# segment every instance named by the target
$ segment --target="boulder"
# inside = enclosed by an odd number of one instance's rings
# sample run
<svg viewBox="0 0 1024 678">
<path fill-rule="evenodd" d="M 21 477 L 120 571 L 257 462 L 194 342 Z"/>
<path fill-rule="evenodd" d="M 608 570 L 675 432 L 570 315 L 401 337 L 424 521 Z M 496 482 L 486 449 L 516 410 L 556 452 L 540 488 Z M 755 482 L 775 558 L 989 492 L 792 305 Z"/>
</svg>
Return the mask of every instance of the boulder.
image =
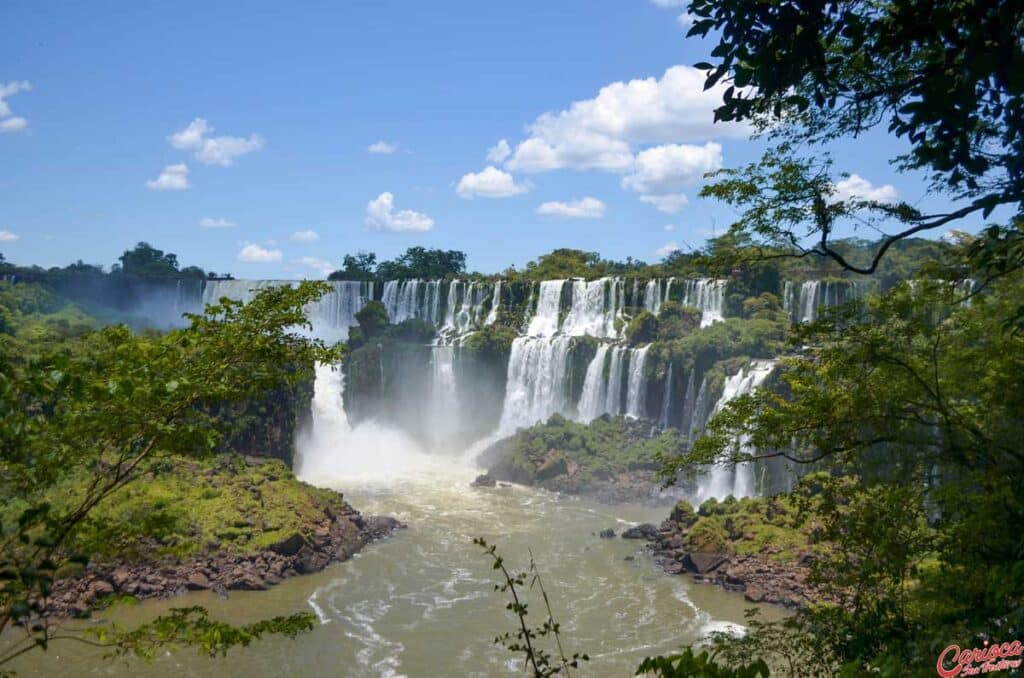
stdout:
<svg viewBox="0 0 1024 678">
<path fill-rule="evenodd" d="M 687 553 L 683 560 L 686 567 L 693 572 L 700 574 L 705 574 L 714 570 L 727 561 L 727 556 L 717 553 Z"/>
<path fill-rule="evenodd" d="M 599 533 L 599 537 L 603 539 L 610 539 L 615 537 L 616 535 L 612 528 L 604 528 Z"/>
<path fill-rule="evenodd" d="M 305 540 L 300 533 L 295 533 L 290 536 L 269 546 L 269 550 L 283 556 L 292 556 L 299 552 L 305 543 Z"/>
<path fill-rule="evenodd" d="M 635 539 L 654 540 L 658 535 L 658 531 L 655 525 L 648 523 L 644 523 L 629 528 L 622 533 L 621 537 L 625 539 Z"/>
<path fill-rule="evenodd" d="M 206 590 L 211 588 L 211 583 L 208 577 L 201 572 L 195 571 L 188 575 L 186 582 L 186 587 L 190 590 Z"/>
<path fill-rule="evenodd" d="M 482 474 L 477 476 L 475 480 L 470 485 L 474 487 L 495 487 L 497 480 L 488 474 Z"/>
</svg>

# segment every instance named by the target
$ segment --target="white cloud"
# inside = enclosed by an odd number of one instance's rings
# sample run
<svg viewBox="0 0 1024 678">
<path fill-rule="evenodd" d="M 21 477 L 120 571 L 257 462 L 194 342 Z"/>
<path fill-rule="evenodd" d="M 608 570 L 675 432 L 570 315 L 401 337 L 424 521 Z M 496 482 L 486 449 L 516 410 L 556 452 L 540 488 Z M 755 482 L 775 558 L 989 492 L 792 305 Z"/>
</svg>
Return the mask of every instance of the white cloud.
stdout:
<svg viewBox="0 0 1024 678">
<path fill-rule="evenodd" d="M 428 231 L 434 226 L 434 220 L 425 214 L 409 210 L 394 211 L 394 195 L 389 192 L 384 192 L 367 204 L 367 215 L 364 223 L 368 230 L 377 231 L 403 232 L 412 231 Z"/>
<path fill-rule="evenodd" d="M 165 166 L 163 170 L 155 180 L 146 181 L 146 185 L 151 189 L 156 190 L 184 190 L 189 187 L 188 180 L 188 166 L 182 163 Z"/>
<path fill-rule="evenodd" d="M 219 218 L 203 217 L 199 223 L 200 227 L 205 228 L 228 228 L 235 227 L 236 223 L 223 218 Z"/>
<path fill-rule="evenodd" d="M 661 212 L 668 214 L 675 214 L 681 211 L 689 202 L 686 194 L 677 194 L 651 195 L 640 195 L 640 201 L 652 205 Z"/>
<path fill-rule="evenodd" d="M 493 166 L 489 166 L 477 173 L 468 173 L 461 178 L 456 188 L 456 192 L 460 197 L 469 199 L 474 197 L 499 198 L 513 196 L 527 192 L 530 187 L 526 184 L 517 184 L 511 175 Z"/>
<path fill-rule="evenodd" d="M 698 183 L 706 172 L 717 170 L 722 167 L 722 148 L 720 144 L 709 142 L 702 146 L 679 144 L 672 144 L 654 147 L 641 152 L 637 155 L 631 172 L 622 179 L 622 187 L 644 194 L 664 194 Z"/>
<path fill-rule="evenodd" d="M 683 12 L 676 17 L 678 24 L 684 29 L 688 31 L 693 25 L 697 19 L 693 15 L 686 12 Z"/>
<path fill-rule="evenodd" d="M 663 258 L 681 249 L 676 241 L 670 241 L 656 250 L 654 254 L 660 258 Z"/>
<path fill-rule="evenodd" d="M 658 7 L 667 8 L 677 7 L 685 5 L 689 0 L 651 0 L 652 3 Z"/>
<path fill-rule="evenodd" d="M 367 150 L 371 153 L 380 154 L 393 154 L 398 148 L 398 144 L 381 140 L 370 145 Z"/>
<path fill-rule="evenodd" d="M 633 165 L 633 145 L 647 143 L 674 143 L 682 141 L 704 141 L 710 138 L 750 136 L 746 125 L 728 123 L 714 124 L 714 110 L 721 102 L 724 84 L 704 91 L 705 74 L 684 64 L 668 68 L 659 80 L 653 77 L 612 83 L 602 88 L 595 98 L 575 102 L 566 110 L 541 114 L 528 128 L 529 137 L 517 145 L 506 166 L 510 170 L 540 172 L 563 168 L 578 169 L 597 169 L 618 172 L 628 171 Z"/>
<path fill-rule="evenodd" d="M 14 242 L 20 239 L 20 236 L 10 231 L 4 230 L 0 230 L 0 242 Z"/>
<path fill-rule="evenodd" d="M 675 230 L 676 226 L 672 224 L 668 224 L 663 227 L 663 230 L 667 232 L 671 232 Z"/>
<path fill-rule="evenodd" d="M 196 118 L 185 128 L 168 136 L 167 139 L 171 146 L 177 149 L 194 151 L 195 156 L 201 163 L 228 166 L 233 164 L 235 158 L 259 149 L 265 144 L 263 138 L 255 133 L 246 138 L 225 136 L 215 137 L 210 136 L 215 130 L 204 118 Z"/>
<path fill-rule="evenodd" d="M 28 125 L 28 121 L 24 117 L 16 116 L 12 117 L 13 113 L 6 99 L 20 92 L 31 91 L 31 84 L 27 81 L 16 81 L 8 83 L 0 83 L 0 133 L 14 133 L 25 129 Z"/>
<path fill-rule="evenodd" d="M 582 218 L 593 219 L 603 217 L 606 207 L 602 201 L 592 197 L 585 197 L 578 200 L 563 202 L 546 202 L 540 205 L 536 211 L 538 215 L 562 218 Z"/>
<path fill-rule="evenodd" d="M 336 268 L 331 262 L 314 257 L 300 257 L 295 259 L 295 263 L 316 270 L 322 275 L 326 276 L 335 270 Z"/>
<path fill-rule="evenodd" d="M 503 138 L 496 145 L 489 149 L 486 158 L 488 162 L 496 164 L 500 163 L 507 159 L 511 153 L 511 148 L 507 140 Z"/>
<path fill-rule="evenodd" d="M 889 203 L 897 201 L 897 190 L 891 185 L 875 186 L 869 181 L 856 174 L 851 174 L 850 176 L 841 180 L 835 184 L 835 193 L 832 198 L 837 201 L 851 200 L 851 199 L 872 201 L 884 203 Z"/>
<path fill-rule="evenodd" d="M 27 119 L 20 117 L 10 117 L 12 118 L 0 119 L 0 133 L 14 133 L 25 129 L 28 125 Z"/>
<path fill-rule="evenodd" d="M 315 231 L 310 229 L 296 231 L 290 236 L 290 240 L 302 242 L 317 242 L 320 238 L 319 234 Z"/>
<path fill-rule="evenodd" d="M 275 249 L 266 249 L 256 244 L 246 244 L 239 253 L 237 258 L 241 261 L 256 263 L 272 263 L 281 261 L 282 257 L 282 251 Z"/>
</svg>

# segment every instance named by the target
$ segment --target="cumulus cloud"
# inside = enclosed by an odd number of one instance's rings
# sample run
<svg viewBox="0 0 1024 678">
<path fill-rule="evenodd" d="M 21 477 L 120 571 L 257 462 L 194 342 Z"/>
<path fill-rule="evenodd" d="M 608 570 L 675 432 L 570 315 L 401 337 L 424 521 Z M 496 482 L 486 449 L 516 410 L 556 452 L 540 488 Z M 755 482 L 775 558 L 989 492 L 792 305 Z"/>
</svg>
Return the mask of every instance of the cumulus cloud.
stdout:
<svg viewBox="0 0 1024 678">
<path fill-rule="evenodd" d="M 200 227 L 205 228 L 228 228 L 235 227 L 236 223 L 224 218 L 217 218 L 205 217 L 199 220 Z"/>
<path fill-rule="evenodd" d="M 290 236 L 290 240 L 301 242 L 317 242 L 320 238 L 319 234 L 315 231 L 310 229 L 296 231 Z"/>
<path fill-rule="evenodd" d="M 661 212 L 668 214 L 675 214 L 680 212 L 689 202 L 685 194 L 679 193 L 680 194 L 644 195 L 639 196 L 640 201 L 652 205 Z"/>
<path fill-rule="evenodd" d="M 489 166 L 477 173 L 468 173 L 461 178 L 456 188 L 456 192 L 460 197 L 469 199 L 474 197 L 499 198 L 512 196 L 527 192 L 530 186 L 524 184 L 517 184 L 511 174 L 498 169 L 493 166 Z"/>
<path fill-rule="evenodd" d="M 536 210 L 538 215 L 562 218 L 580 218 L 593 219 L 603 217 L 606 207 L 602 201 L 588 196 L 575 201 L 561 202 L 554 201 L 542 203 Z"/>
<path fill-rule="evenodd" d="M 895 202 L 897 198 L 897 191 L 892 185 L 888 184 L 877 186 L 856 174 L 851 174 L 850 176 L 839 181 L 835 185 L 834 200 L 841 201 L 854 199 L 887 203 Z"/>
<path fill-rule="evenodd" d="M 511 153 L 511 148 L 509 142 L 503 138 L 494 146 L 489 149 L 486 158 L 488 162 L 496 164 L 500 163 L 507 159 Z"/>
<path fill-rule="evenodd" d="M 622 179 L 622 187 L 644 194 L 666 194 L 686 186 L 692 186 L 700 181 L 705 173 L 719 169 L 722 165 L 722 146 L 713 142 L 708 142 L 702 146 L 679 144 L 671 144 L 650 148 L 639 153 L 628 175 Z"/>
<path fill-rule="evenodd" d="M 367 229 L 373 231 L 403 232 L 412 231 L 428 231 L 434 226 L 434 220 L 425 214 L 406 209 L 397 211 L 394 208 L 394 195 L 389 192 L 384 192 L 367 204 L 367 215 L 364 223 Z"/>
<path fill-rule="evenodd" d="M 685 5 L 689 0 L 651 0 L 652 3 L 658 7 L 667 8 L 677 7 Z"/>
<path fill-rule="evenodd" d="M 28 125 L 28 121 L 23 117 L 16 117 L 0 119 L 0 133 L 12 133 L 24 130 Z"/>
<path fill-rule="evenodd" d="M 326 276 L 335 270 L 336 268 L 331 262 L 314 257 L 300 257 L 294 260 L 296 263 L 306 267 L 317 271 L 322 275 Z"/>
<path fill-rule="evenodd" d="M 0 242 L 14 242 L 20 239 L 20 236 L 10 231 L 6 230 L 0 230 Z"/>
<path fill-rule="evenodd" d="M 655 250 L 655 255 L 660 258 L 663 258 L 681 249 L 676 241 L 671 241 Z"/>
<path fill-rule="evenodd" d="M 240 251 L 237 258 L 241 261 L 253 263 L 272 263 L 281 261 L 282 257 L 282 252 L 277 249 L 268 249 L 255 244 L 247 244 Z"/>
<path fill-rule="evenodd" d="M 18 116 L 14 116 L 11 108 L 6 99 L 19 93 L 32 90 L 29 81 L 15 81 L 7 83 L 0 83 L 0 133 L 13 133 L 23 130 L 28 126 L 28 122 L 26 118 Z"/>
<path fill-rule="evenodd" d="M 506 164 L 507 169 L 529 172 L 540 172 L 563 168 L 576 169 L 597 169 L 618 172 L 628 171 L 633 166 L 633 145 L 704 141 L 711 138 L 749 136 L 749 128 L 744 125 L 728 123 L 714 124 L 714 110 L 721 102 L 724 84 L 704 91 L 705 74 L 684 64 L 668 68 L 660 79 L 652 77 L 605 85 L 594 98 L 575 102 L 566 110 L 541 114 L 528 128 L 529 137 L 518 144 Z"/>
<path fill-rule="evenodd" d="M 678 24 L 684 29 L 688 31 L 693 25 L 697 18 L 687 12 L 683 12 L 676 17 Z"/>
<path fill-rule="evenodd" d="M 168 136 L 167 139 L 171 146 L 177 149 L 194 151 L 194 155 L 201 163 L 229 166 L 240 156 L 262 148 L 264 141 L 260 135 L 253 134 L 248 137 L 212 136 L 214 129 L 204 118 L 195 118 L 187 127 Z"/>
<path fill-rule="evenodd" d="M 671 232 L 675 230 L 676 226 L 672 224 L 668 224 L 663 227 L 663 230 L 667 232 Z"/>
<path fill-rule="evenodd" d="M 371 153 L 380 154 L 392 154 L 399 148 L 397 143 L 380 140 L 370 145 L 367 150 Z"/>
<path fill-rule="evenodd" d="M 188 167 L 183 163 L 166 165 L 159 176 L 156 179 L 145 182 L 150 189 L 157 190 L 184 190 L 189 187 L 188 180 Z"/>
</svg>

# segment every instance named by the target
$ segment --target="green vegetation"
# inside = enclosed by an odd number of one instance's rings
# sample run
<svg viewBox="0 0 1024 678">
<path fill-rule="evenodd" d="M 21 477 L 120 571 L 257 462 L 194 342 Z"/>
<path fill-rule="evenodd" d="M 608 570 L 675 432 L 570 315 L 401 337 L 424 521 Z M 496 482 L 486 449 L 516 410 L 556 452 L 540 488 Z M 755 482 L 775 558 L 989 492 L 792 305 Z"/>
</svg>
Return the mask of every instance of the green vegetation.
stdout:
<svg viewBox="0 0 1024 678">
<path fill-rule="evenodd" d="M 608 480 L 623 472 L 657 469 L 659 455 L 672 456 L 682 444 L 678 433 L 670 428 L 654 438 L 628 434 L 627 421 L 624 417 L 600 417 L 587 425 L 571 421 L 559 415 L 554 415 L 545 423 L 521 430 L 515 435 L 498 443 L 486 453 L 485 458 L 496 475 L 524 484 L 537 484 L 556 476 L 568 474 L 583 481 L 589 479 Z"/>
<path fill-rule="evenodd" d="M 36 621 L 47 614 L 48 595 L 56 575 L 123 547 L 130 553 L 156 541 L 167 554 L 183 555 L 193 551 L 183 535 L 197 531 L 242 549 L 258 546 L 328 499 L 293 482 L 280 482 L 281 502 L 256 530 L 244 530 L 237 512 L 252 507 L 252 488 L 272 482 L 273 464 L 262 478 L 246 473 L 235 474 L 238 481 L 215 487 L 216 471 L 207 483 L 180 475 L 180 469 L 202 468 L 232 435 L 231 417 L 223 417 L 225 407 L 251 401 L 276 388 L 295 385 L 309 373 L 294 366 L 338 361 L 341 351 L 297 335 L 293 328 L 308 327 L 303 309 L 327 290 L 321 282 L 263 289 L 248 305 L 226 300 L 189 319 L 190 327 L 161 334 L 135 334 L 120 325 L 78 335 L 71 331 L 28 343 L 24 337 L 55 313 L 75 313 L 74 307 L 33 285 L 2 285 L 4 317 L 13 333 L 0 335 L 0 573 L 0 629 L 19 628 L 24 637 L 0 655 L 0 665 L 25 652 L 50 646 L 57 628 Z M 309 626 L 308 614 L 280 618 L 229 634 L 200 614 L 157 620 L 140 635 L 111 629 L 109 643 L 143 656 L 157 646 L 185 643 L 223 650 L 232 645 L 246 644 L 262 632 L 292 634 Z M 181 495 L 195 501 L 194 506 L 177 506 Z M 235 527 L 238 533 L 224 533 L 222 520 Z M 188 513 L 206 507 L 207 514 Z"/>
<path fill-rule="evenodd" d="M 324 518 L 326 512 L 341 513 L 346 505 L 338 492 L 314 488 L 295 479 L 289 467 L 277 460 L 255 460 L 251 464 L 239 456 L 222 455 L 198 460 L 181 457 L 170 457 L 153 461 L 136 481 L 114 492 L 88 516 L 69 544 L 72 549 L 98 560 L 121 561 L 185 558 L 203 553 L 254 553 L 295 534 L 311 536 L 316 523 Z M 50 502 L 58 510 L 64 508 L 68 497 L 81 496 L 84 477 L 76 477 L 56 488 Z"/>
</svg>

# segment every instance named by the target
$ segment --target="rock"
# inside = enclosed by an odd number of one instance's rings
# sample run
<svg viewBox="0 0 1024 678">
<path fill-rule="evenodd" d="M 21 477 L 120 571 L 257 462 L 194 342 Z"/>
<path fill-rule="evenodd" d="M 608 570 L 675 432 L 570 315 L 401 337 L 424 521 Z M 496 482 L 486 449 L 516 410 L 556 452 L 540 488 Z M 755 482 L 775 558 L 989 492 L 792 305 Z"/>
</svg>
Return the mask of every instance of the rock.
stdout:
<svg viewBox="0 0 1024 678">
<path fill-rule="evenodd" d="M 488 474 L 482 474 L 477 476 L 475 480 L 470 485 L 474 487 L 495 487 L 497 480 Z"/>
<path fill-rule="evenodd" d="M 115 588 L 120 589 L 131 579 L 131 574 L 127 568 L 121 567 L 115 569 L 111 576 L 111 580 Z"/>
<path fill-rule="evenodd" d="M 269 546 L 269 549 L 273 552 L 283 556 L 294 556 L 305 544 L 305 540 L 301 534 L 296 533 L 280 541 Z"/>
<path fill-rule="evenodd" d="M 600 531 L 598 536 L 603 539 L 607 539 L 614 538 L 616 535 L 612 528 L 605 528 Z"/>
<path fill-rule="evenodd" d="M 716 553 L 687 553 L 683 560 L 685 566 L 692 571 L 699 574 L 705 574 L 714 570 L 727 561 L 727 556 Z"/>
<path fill-rule="evenodd" d="M 230 590 L 266 590 L 268 586 L 261 576 L 250 570 L 234 571 L 229 577 L 226 583 L 226 588 Z"/>
<path fill-rule="evenodd" d="M 622 533 L 621 537 L 625 539 L 639 539 L 652 540 L 656 538 L 658 534 L 657 527 L 649 523 L 643 523 L 629 528 Z"/>
<path fill-rule="evenodd" d="M 684 568 L 681 562 L 675 561 L 671 561 L 663 565 L 663 570 L 668 574 L 681 574 Z"/>
<path fill-rule="evenodd" d="M 95 599 L 114 593 L 114 587 L 106 581 L 100 580 L 94 580 L 89 585 L 88 592 L 88 596 Z"/>
<path fill-rule="evenodd" d="M 624 556 L 624 561 L 631 562 L 635 560 L 635 556 L 630 555 L 625 557 Z"/>
<path fill-rule="evenodd" d="M 756 603 L 765 602 L 767 595 L 764 589 L 756 585 L 752 584 L 747 586 L 744 595 L 745 600 Z"/>
<path fill-rule="evenodd" d="M 511 486 L 511 484 L 510 483 L 500 482 L 498 484 L 499 487 L 506 488 L 510 488 Z"/>
<path fill-rule="evenodd" d="M 379 539 L 387 536 L 396 529 L 405 529 L 407 526 L 391 516 L 369 516 L 365 518 L 365 529 L 372 539 Z"/>
<path fill-rule="evenodd" d="M 211 588 L 211 583 L 208 577 L 201 572 L 196 571 L 189 575 L 186 581 L 186 587 L 190 590 L 206 590 Z"/>
</svg>

